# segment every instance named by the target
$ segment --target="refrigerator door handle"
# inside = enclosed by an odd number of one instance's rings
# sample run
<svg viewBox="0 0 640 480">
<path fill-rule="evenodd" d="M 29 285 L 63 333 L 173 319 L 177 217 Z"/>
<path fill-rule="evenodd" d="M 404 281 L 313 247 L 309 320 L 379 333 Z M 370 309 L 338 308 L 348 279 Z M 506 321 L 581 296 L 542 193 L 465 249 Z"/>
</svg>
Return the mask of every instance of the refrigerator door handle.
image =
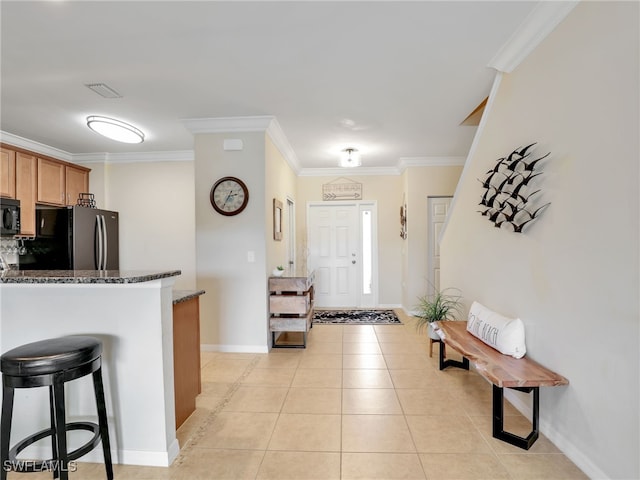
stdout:
<svg viewBox="0 0 640 480">
<path fill-rule="evenodd" d="M 104 236 L 102 226 L 101 217 L 99 214 L 96 218 L 97 231 L 96 236 L 98 247 L 98 251 L 97 255 L 95 259 L 96 265 L 97 270 L 102 270 L 103 248 L 103 240 Z"/>
<path fill-rule="evenodd" d="M 108 248 L 107 237 L 108 239 L 106 221 L 104 215 L 101 215 L 102 226 L 103 236 L 103 248 L 104 246 L 103 253 L 104 253 L 103 260 L 103 269 L 107 270 L 107 262 Z"/>
</svg>

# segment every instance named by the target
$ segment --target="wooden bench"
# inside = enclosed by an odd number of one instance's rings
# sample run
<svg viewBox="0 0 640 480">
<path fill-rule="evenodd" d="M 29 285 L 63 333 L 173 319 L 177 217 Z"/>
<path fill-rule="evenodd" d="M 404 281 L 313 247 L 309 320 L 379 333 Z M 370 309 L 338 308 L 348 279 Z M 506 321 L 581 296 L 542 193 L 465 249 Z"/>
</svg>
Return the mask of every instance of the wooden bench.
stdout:
<svg viewBox="0 0 640 480">
<path fill-rule="evenodd" d="M 504 441 L 520 448 L 528 450 L 538 438 L 539 394 L 539 387 L 567 385 L 569 381 L 565 378 L 551 371 L 534 361 L 526 357 L 518 359 L 501 353 L 467 332 L 467 321 L 447 321 L 445 322 L 436 322 L 436 330 L 444 343 L 440 345 L 439 369 L 442 370 L 450 366 L 469 370 L 469 360 L 473 363 L 478 373 L 493 384 L 493 437 Z M 526 438 L 504 431 L 504 387 L 533 394 L 532 431 Z M 448 345 L 463 356 L 462 362 L 446 358 L 444 344 Z"/>
</svg>

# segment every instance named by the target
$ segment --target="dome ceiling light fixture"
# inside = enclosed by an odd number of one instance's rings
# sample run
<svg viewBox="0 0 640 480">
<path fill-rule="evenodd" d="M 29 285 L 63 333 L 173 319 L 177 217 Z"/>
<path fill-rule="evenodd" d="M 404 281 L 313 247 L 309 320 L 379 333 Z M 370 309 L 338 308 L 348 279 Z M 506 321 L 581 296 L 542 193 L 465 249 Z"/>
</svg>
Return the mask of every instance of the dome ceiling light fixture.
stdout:
<svg viewBox="0 0 640 480">
<path fill-rule="evenodd" d="M 144 133 L 136 127 L 119 120 L 107 117 L 93 115 L 86 118 L 87 126 L 92 130 L 108 138 L 121 142 L 134 144 L 143 142 L 145 137 Z"/>
<path fill-rule="evenodd" d="M 359 154 L 357 149 L 353 148 L 345 148 L 342 152 L 339 165 L 346 168 L 357 167 L 361 165 L 361 158 Z"/>
</svg>

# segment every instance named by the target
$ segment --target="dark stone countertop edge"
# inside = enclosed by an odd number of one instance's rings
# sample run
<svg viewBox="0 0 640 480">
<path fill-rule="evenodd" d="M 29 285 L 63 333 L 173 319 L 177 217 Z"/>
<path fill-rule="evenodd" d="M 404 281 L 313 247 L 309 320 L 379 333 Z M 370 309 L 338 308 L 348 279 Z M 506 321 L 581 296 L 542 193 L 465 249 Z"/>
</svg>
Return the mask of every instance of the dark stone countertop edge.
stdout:
<svg viewBox="0 0 640 480">
<path fill-rule="evenodd" d="M 192 299 L 204 294 L 206 292 L 203 290 L 173 290 L 173 305 L 180 303 L 185 302 Z"/>
<path fill-rule="evenodd" d="M 101 271 L 87 270 L 5 270 L 0 273 L 0 284 L 119 284 L 140 283 L 181 275 L 181 270 L 165 271 L 134 271 L 112 270 Z"/>
</svg>

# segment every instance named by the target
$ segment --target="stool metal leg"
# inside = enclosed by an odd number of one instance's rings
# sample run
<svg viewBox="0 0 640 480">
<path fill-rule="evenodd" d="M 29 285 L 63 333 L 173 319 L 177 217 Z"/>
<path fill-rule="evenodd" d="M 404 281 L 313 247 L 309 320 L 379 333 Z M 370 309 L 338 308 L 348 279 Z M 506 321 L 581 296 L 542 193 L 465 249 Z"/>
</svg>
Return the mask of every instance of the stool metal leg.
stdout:
<svg viewBox="0 0 640 480">
<path fill-rule="evenodd" d="M 54 409 L 54 436 L 56 437 L 58 454 L 57 459 L 54 459 L 54 467 L 59 476 L 60 480 L 68 480 L 68 457 L 66 435 L 66 421 L 65 410 L 64 383 L 56 379 L 53 385 Z"/>
<path fill-rule="evenodd" d="M 94 388 L 97 406 L 100 432 L 103 449 L 104 460 L 107 477 L 108 480 L 113 480 L 113 472 L 108 427 L 108 423 L 105 398 L 101 372 L 102 372 L 101 367 L 92 373 L 93 374 Z"/>
<path fill-rule="evenodd" d="M 9 460 L 10 434 L 12 418 L 14 394 L 14 389 L 3 385 L 3 400 L 0 427 L 0 458 L 1 462 L 0 467 L 0 480 L 6 480 L 8 470 L 10 469 Z"/>
<path fill-rule="evenodd" d="M 50 418 L 51 430 L 52 458 L 54 460 L 58 458 L 58 454 L 57 443 L 56 435 L 54 434 L 55 430 L 55 407 L 54 409 L 55 402 L 53 388 L 53 386 L 49 386 L 49 396 Z M 53 475 L 54 479 L 57 479 L 59 475 L 57 470 L 53 469 Z"/>
</svg>

